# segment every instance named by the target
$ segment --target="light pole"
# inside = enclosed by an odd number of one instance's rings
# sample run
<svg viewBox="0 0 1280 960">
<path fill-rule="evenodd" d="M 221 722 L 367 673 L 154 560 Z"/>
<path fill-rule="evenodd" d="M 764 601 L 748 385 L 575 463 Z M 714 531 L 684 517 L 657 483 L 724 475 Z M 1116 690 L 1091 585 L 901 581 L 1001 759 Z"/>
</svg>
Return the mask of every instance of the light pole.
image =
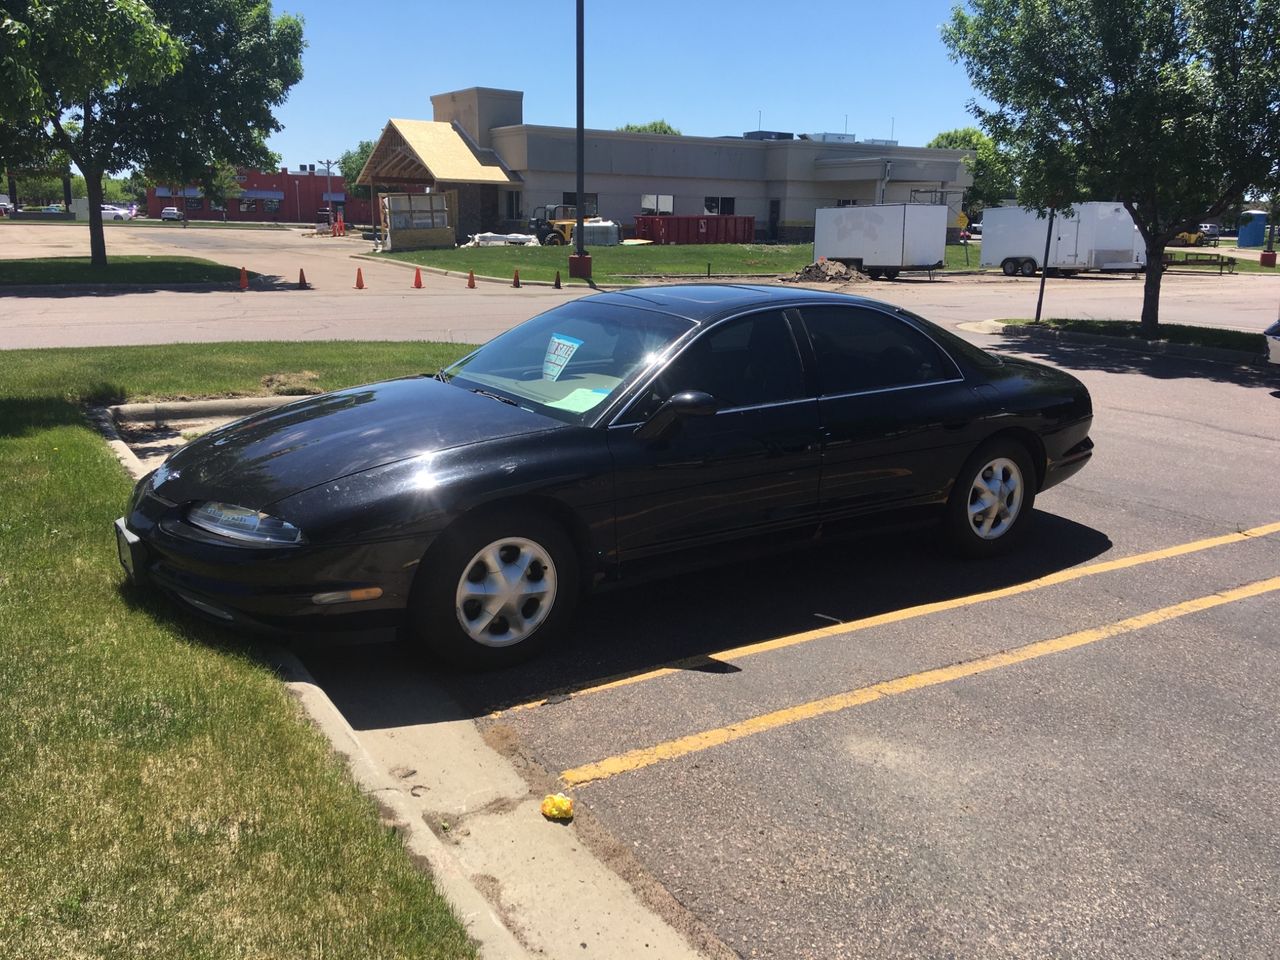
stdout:
<svg viewBox="0 0 1280 960">
<path fill-rule="evenodd" d="M 591 275 L 591 257 L 585 252 L 584 205 L 584 173 L 585 151 L 584 118 L 584 0 L 576 0 L 576 41 L 577 51 L 576 74 L 577 101 L 576 150 L 576 180 L 577 196 L 576 201 L 575 254 L 570 257 L 570 276 L 590 281 Z"/>
<path fill-rule="evenodd" d="M 331 166 L 338 161 L 332 160 L 321 160 L 316 163 L 324 164 L 326 171 L 326 208 L 330 225 L 334 223 L 334 215 L 332 206 L 331 175 Z"/>
</svg>

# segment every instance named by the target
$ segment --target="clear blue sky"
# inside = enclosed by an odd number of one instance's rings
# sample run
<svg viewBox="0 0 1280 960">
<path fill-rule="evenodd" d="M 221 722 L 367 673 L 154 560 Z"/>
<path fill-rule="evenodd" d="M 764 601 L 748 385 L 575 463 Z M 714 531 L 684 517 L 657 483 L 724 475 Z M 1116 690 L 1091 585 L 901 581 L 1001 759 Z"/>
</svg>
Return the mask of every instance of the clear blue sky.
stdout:
<svg viewBox="0 0 1280 960">
<path fill-rule="evenodd" d="M 922 145 L 940 131 L 973 124 L 964 106 L 974 96 L 962 69 L 950 61 L 938 35 L 954 4 L 949 0 L 799 4 L 753 0 L 651 0 L 645 3 L 586 0 L 586 126 L 605 129 L 662 118 L 689 135 L 736 135 L 758 127 L 793 132 L 845 132 L 876 138 L 894 137 L 905 145 Z M 469 3 L 386 0 L 364 4 L 326 0 L 274 0 L 274 11 L 300 14 L 305 21 L 304 77 L 276 114 L 286 128 L 269 141 L 289 167 L 339 155 L 362 139 L 375 139 L 388 117 L 431 119 L 430 95 L 477 85 L 523 90 L 526 123 L 571 126 L 575 123 L 575 0 L 491 0 Z"/>
</svg>

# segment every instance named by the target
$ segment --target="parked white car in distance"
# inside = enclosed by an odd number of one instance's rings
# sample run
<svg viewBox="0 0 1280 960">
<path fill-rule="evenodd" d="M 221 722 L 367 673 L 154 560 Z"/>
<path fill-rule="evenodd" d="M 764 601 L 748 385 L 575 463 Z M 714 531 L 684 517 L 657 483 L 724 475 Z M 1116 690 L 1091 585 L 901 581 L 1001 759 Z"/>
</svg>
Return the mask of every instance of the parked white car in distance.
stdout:
<svg viewBox="0 0 1280 960">
<path fill-rule="evenodd" d="M 182 212 L 176 207 L 170 206 L 162 209 L 160 216 L 160 220 L 181 220 L 183 216 Z"/>
<path fill-rule="evenodd" d="M 102 204 L 100 208 L 104 220 L 108 219 L 119 221 L 126 221 L 132 219 L 133 215 L 125 208 L 110 204 Z"/>
</svg>

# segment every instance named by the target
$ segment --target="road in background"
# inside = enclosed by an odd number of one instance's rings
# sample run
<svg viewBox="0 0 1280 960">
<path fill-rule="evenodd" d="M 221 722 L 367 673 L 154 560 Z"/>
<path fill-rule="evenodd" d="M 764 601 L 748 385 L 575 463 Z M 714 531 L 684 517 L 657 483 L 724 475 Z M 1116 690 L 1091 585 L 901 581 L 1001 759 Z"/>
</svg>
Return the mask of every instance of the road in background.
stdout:
<svg viewBox="0 0 1280 960">
<path fill-rule="evenodd" d="M 463 279 L 424 274 L 425 290 L 411 290 L 412 272 L 401 265 L 350 259 L 352 254 L 371 251 L 368 241 L 306 237 L 298 231 L 121 227 L 108 228 L 108 252 L 199 256 L 279 278 L 279 288 L 268 290 L 189 292 L 0 293 L 0 348 L 105 345 L 233 340 L 420 339 L 481 342 L 550 307 L 589 292 L 582 288 L 557 291 L 546 287 L 480 283 L 468 290 Z M 1039 279 L 1006 278 L 1001 275 L 950 277 L 940 274 L 932 281 L 922 278 L 823 287 L 893 302 L 942 323 L 1033 316 Z M 1233 276 L 1169 274 L 1164 279 L 1161 312 L 1162 321 L 1261 331 L 1274 322 L 1280 296 L 1280 277 L 1254 274 Z M 1047 316 L 1106 319 L 1137 318 L 1141 309 L 1142 280 L 1126 276 L 1086 276 L 1048 281 L 1045 311 Z M 88 255 L 87 229 L 79 225 L 14 224 L 0 226 L 0 270 L 5 257 Z M 288 289 L 302 268 L 313 290 Z M 362 268 L 367 290 L 354 290 L 356 267 Z"/>
</svg>

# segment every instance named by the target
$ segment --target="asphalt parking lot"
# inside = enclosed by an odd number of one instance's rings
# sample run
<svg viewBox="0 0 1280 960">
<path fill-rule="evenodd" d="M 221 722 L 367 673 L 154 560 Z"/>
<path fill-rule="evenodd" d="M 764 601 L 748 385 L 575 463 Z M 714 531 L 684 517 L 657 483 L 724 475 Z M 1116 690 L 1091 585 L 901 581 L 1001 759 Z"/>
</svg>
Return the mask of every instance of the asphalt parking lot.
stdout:
<svg viewBox="0 0 1280 960">
<path fill-rule="evenodd" d="M 589 600 L 571 642 L 533 665 L 485 676 L 439 675 L 397 645 L 303 650 L 304 659 L 358 732 L 386 734 L 436 713 L 413 688 L 438 684 L 522 765 L 570 785 L 584 817 L 602 828 L 693 917 L 743 957 L 1264 957 L 1280 939 L 1280 718 L 1280 513 L 1273 487 L 1280 470 L 1280 376 L 1214 364 L 1097 356 L 1095 351 L 1055 345 L 1032 354 L 1080 375 L 1095 395 L 1097 453 L 1089 469 L 1042 497 L 1027 548 L 990 564 L 958 561 L 925 533 L 826 545 L 617 589 Z M 1020 348 L 988 336 L 987 346 Z"/>
</svg>

